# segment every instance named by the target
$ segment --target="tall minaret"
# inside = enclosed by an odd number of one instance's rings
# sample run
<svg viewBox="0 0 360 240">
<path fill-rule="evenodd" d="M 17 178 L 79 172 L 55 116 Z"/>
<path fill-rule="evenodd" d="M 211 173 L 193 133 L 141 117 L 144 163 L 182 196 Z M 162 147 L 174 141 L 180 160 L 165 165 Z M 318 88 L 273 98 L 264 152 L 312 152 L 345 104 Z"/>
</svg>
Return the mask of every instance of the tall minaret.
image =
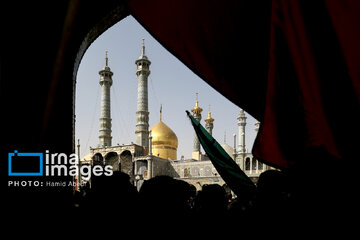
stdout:
<svg viewBox="0 0 360 240">
<path fill-rule="evenodd" d="M 212 131 L 214 126 L 213 121 L 214 123 L 214 119 L 211 117 L 210 104 L 209 106 L 209 110 L 207 119 L 205 119 L 205 127 L 207 131 L 208 131 L 210 135 L 212 135 Z"/>
<path fill-rule="evenodd" d="M 137 68 L 136 73 L 138 80 L 138 87 L 137 108 L 136 117 L 137 121 L 135 135 L 136 133 L 136 144 L 145 147 L 145 154 L 147 154 L 149 145 L 149 123 L 148 100 L 148 77 L 150 73 L 149 67 L 151 63 L 145 54 L 145 50 L 144 39 L 142 39 L 142 48 L 140 57 L 135 61 Z"/>
<path fill-rule="evenodd" d="M 246 152 L 245 145 L 245 129 L 247 116 L 246 118 L 245 113 L 241 108 L 240 113 L 237 119 L 238 119 L 239 133 L 239 147 L 238 149 L 239 153 L 244 153 Z"/>
<path fill-rule="evenodd" d="M 111 72 L 110 68 L 108 65 L 108 52 L 106 51 L 105 61 L 105 65 L 102 70 L 99 71 L 100 79 L 99 83 L 101 87 L 101 114 L 100 119 L 99 142 L 99 146 L 101 147 L 110 146 L 112 145 L 111 140 L 112 140 L 111 131 L 111 121 L 110 96 L 110 88 L 112 85 L 112 78 L 113 72 Z"/>
<path fill-rule="evenodd" d="M 200 143 L 195 132 L 194 133 L 194 142 L 193 149 L 192 158 L 197 160 L 201 160 Z M 195 119 L 199 122 L 200 122 L 201 118 L 201 113 L 203 109 L 199 107 L 198 98 L 198 93 L 196 93 L 196 101 L 195 106 L 192 110 L 193 115 Z"/>
</svg>

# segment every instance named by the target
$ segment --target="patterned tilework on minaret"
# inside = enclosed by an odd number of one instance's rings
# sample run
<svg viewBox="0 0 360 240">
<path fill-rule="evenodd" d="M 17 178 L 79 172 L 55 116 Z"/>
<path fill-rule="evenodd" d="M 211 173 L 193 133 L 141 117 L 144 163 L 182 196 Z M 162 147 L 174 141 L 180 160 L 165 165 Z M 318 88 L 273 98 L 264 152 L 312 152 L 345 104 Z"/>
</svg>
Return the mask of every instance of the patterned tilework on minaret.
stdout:
<svg viewBox="0 0 360 240">
<path fill-rule="evenodd" d="M 111 140 L 112 142 L 111 129 L 111 120 L 110 92 L 110 88 L 112 85 L 112 77 L 113 73 L 108 65 L 108 52 L 106 51 L 105 61 L 105 65 L 102 70 L 99 71 L 100 79 L 99 83 L 101 87 L 101 110 L 100 119 L 99 142 L 99 146 L 101 147 L 110 146 L 112 145 Z"/>
<path fill-rule="evenodd" d="M 194 133 L 194 138 L 193 151 L 192 158 L 197 160 L 201 160 L 200 143 L 197 136 L 195 132 Z M 196 98 L 195 107 L 191 110 L 195 119 L 199 122 L 201 121 L 201 114 L 203 109 L 199 107 L 198 97 L 198 93 L 196 93 Z"/>
<path fill-rule="evenodd" d="M 145 49 L 144 40 L 143 38 L 141 53 L 140 57 L 135 61 L 137 68 L 136 73 L 138 81 L 138 89 L 137 104 L 136 121 L 137 119 L 135 135 L 136 133 L 136 144 L 144 147 L 146 152 L 148 151 L 149 143 L 149 123 L 148 100 L 148 77 L 150 73 L 149 67 L 151 63 L 145 54 Z"/>
</svg>

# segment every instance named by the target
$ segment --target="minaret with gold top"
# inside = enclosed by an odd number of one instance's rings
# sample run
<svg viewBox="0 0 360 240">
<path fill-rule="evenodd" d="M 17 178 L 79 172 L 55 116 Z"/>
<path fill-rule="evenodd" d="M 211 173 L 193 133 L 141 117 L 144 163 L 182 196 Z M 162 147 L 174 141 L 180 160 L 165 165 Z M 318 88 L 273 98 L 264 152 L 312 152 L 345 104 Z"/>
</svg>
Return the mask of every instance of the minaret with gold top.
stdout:
<svg viewBox="0 0 360 240">
<path fill-rule="evenodd" d="M 103 147 L 112 146 L 111 125 L 112 118 L 111 120 L 110 97 L 110 86 L 111 88 L 113 82 L 112 79 L 113 73 L 108 65 L 108 53 L 106 50 L 105 62 L 105 66 L 99 71 L 100 79 L 99 83 L 101 87 L 101 112 L 100 119 L 99 142 L 99 147 Z"/>
<path fill-rule="evenodd" d="M 194 140 L 193 149 L 192 158 L 196 160 L 201 160 L 200 143 L 195 132 L 194 133 Z M 195 107 L 191 110 L 193 114 L 193 116 L 199 123 L 201 119 L 201 114 L 203 109 L 199 107 L 198 97 L 198 93 L 196 93 L 196 98 Z"/>
<path fill-rule="evenodd" d="M 148 77 L 150 73 L 149 67 L 151 63 L 145 54 L 145 50 L 144 39 L 142 39 L 142 48 L 140 57 L 135 61 L 137 68 L 136 73 L 138 80 L 138 87 L 137 106 L 136 119 L 137 119 L 135 135 L 136 133 L 136 144 L 145 147 L 145 154 L 147 154 L 149 145 L 149 123 L 148 100 Z"/>
<path fill-rule="evenodd" d="M 208 134 L 212 135 L 212 131 L 214 126 L 213 121 L 214 123 L 214 119 L 211 117 L 210 104 L 209 106 L 208 116 L 205 120 L 205 129 L 210 133 Z"/>
</svg>

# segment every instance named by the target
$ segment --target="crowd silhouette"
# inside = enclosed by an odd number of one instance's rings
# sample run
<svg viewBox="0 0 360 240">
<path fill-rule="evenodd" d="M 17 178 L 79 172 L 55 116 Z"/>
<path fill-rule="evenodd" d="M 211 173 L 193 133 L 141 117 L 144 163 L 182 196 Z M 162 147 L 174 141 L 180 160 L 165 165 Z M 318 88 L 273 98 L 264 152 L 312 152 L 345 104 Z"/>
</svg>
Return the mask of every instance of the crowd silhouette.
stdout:
<svg viewBox="0 0 360 240">
<path fill-rule="evenodd" d="M 299 175 L 302 171 L 292 172 L 273 170 L 268 170 L 260 174 L 256 186 L 256 191 L 251 195 L 235 196 L 226 184 L 222 186 L 215 184 L 203 185 L 200 190 L 196 190 L 195 186 L 184 181 L 167 176 L 157 176 L 144 181 L 139 191 L 131 182 L 130 176 L 122 172 L 116 172 L 111 176 L 100 176 L 91 178 L 91 186 L 87 185 L 74 195 L 74 204 L 75 212 L 84 219 L 116 219 L 112 221 L 107 221 L 105 225 L 113 224 L 117 226 L 124 221 L 131 225 L 136 226 L 142 222 L 146 222 L 146 227 L 171 226 L 201 226 L 205 227 L 214 226 L 224 229 L 241 228 L 253 233 L 260 229 L 266 232 L 277 231 L 306 229 L 312 224 L 322 226 L 318 221 L 323 220 L 330 222 L 332 218 L 327 219 L 330 214 L 325 214 L 334 210 L 335 206 L 329 206 L 333 201 L 321 205 L 319 201 L 323 200 L 326 196 L 319 198 L 320 193 L 314 194 L 316 187 L 307 190 L 306 185 L 299 184 Z"/>
<path fill-rule="evenodd" d="M 266 221 L 267 225 L 284 220 L 284 224 L 289 219 L 290 213 L 293 213 L 291 203 L 291 190 L 286 174 L 276 170 L 268 170 L 260 175 L 257 185 L 257 191 L 250 197 L 248 193 L 243 196 L 234 196 L 226 184 L 222 186 L 215 184 L 203 185 L 201 189 L 197 191 L 195 186 L 184 181 L 167 176 L 157 176 L 145 181 L 138 192 L 130 180 L 130 176 L 122 172 L 116 172 L 111 176 L 100 176 L 91 178 L 91 188 L 89 183 L 74 195 L 74 207 L 76 212 L 85 219 L 103 219 L 116 216 L 117 223 L 124 220 L 128 222 L 137 222 L 141 219 L 158 219 L 155 224 L 171 225 L 180 223 L 184 221 L 188 224 L 194 223 L 206 226 L 210 224 L 233 226 L 238 224 L 249 229 L 257 222 Z M 148 221 L 147 225 L 151 227 L 153 222 Z"/>
</svg>

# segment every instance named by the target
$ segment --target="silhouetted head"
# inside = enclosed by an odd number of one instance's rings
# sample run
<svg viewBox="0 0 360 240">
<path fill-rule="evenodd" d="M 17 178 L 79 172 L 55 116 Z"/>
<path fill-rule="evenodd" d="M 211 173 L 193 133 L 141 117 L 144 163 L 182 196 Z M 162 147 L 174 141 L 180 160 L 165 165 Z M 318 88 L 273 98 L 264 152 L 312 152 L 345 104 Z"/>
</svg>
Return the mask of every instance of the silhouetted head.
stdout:
<svg viewBox="0 0 360 240">
<path fill-rule="evenodd" d="M 224 188 L 217 184 L 212 184 L 208 185 L 203 186 L 201 191 L 199 191 L 196 202 L 197 206 L 196 205 L 196 210 L 200 215 L 207 216 L 213 215 L 213 216 L 224 213 L 226 210 L 227 205 L 227 201 L 226 192 Z"/>
<path fill-rule="evenodd" d="M 271 212 L 277 212 L 279 213 L 285 209 L 290 193 L 289 183 L 289 179 L 286 174 L 281 171 L 273 170 L 268 170 L 260 174 L 257 185 L 258 194 L 257 195 L 257 204 L 260 210 L 260 211 Z"/>
<path fill-rule="evenodd" d="M 158 215 L 165 215 L 170 217 L 177 215 L 182 215 L 187 213 L 189 207 L 188 203 L 191 197 L 192 192 L 189 184 L 184 181 L 174 179 L 168 176 L 157 176 L 144 182 L 139 192 L 140 196 L 141 205 L 144 212 L 151 213 L 155 213 Z"/>
<path fill-rule="evenodd" d="M 137 205 L 138 199 L 138 193 L 135 188 L 130 182 L 130 178 L 128 174 L 121 172 L 114 172 L 112 176 L 95 176 L 91 178 L 91 188 L 86 196 L 86 201 L 85 203 L 86 211 L 92 212 L 92 216 L 98 216 L 106 214 L 116 214 L 120 213 L 124 216 L 130 216 L 135 213 Z"/>
</svg>

